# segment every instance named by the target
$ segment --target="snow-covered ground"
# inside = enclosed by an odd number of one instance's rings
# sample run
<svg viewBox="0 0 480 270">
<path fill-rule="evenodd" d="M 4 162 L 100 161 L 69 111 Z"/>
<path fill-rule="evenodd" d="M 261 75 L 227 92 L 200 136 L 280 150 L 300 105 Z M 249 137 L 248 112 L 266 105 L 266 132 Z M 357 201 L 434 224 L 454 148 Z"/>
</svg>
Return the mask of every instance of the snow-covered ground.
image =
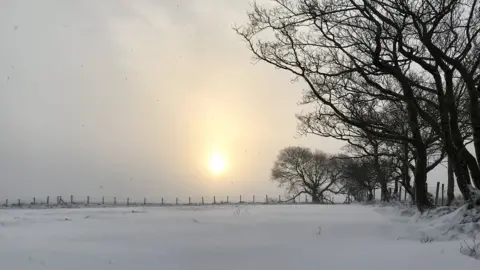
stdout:
<svg viewBox="0 0 480 270">
<path fill-rule="evenodd" d="M 223 206 L 143 208 L 14 210 L 10 209 L 0 211 L 0 269 L 56 269 L 81 270 L 114 269 L 118 270 L 147 269 L 218 270 L 249 269 L 277 270 L 286 269 L 387 269 L 391 270 L 420 269 L 479 269 L 480 262 L 460 253 L 460 240 L 420 243 L 427 222 L 409 222 L 413 219 L 385 208 L 351 205 L 326 205 L 322 206 L 306 205 L 273 206 Z"/>
</svg>

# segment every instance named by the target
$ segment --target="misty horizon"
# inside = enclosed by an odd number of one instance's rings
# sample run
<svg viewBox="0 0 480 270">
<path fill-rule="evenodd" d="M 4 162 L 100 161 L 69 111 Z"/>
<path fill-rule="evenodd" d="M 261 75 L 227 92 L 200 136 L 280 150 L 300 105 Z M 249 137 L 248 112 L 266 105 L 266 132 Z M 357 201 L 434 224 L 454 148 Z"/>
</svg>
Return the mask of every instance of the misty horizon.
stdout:
<svg viewBox="0 0 480 270">
<path fill-rule="evenodd" d="M 231 28 L 246 21 L 250 1 L 172 1 L 50 1 L 25 1 L 5 1 L 0 4 L 0 32 L 4 41 L 0 46 L 0 124 L 4 132 L 0 145 L 0 199 L 54 196 L 109 196 L 142 198 L 179 197 L 222 196 L 285 195 L 270 179 L 270 171 L 279 150 L 286 146 L 298 145 L 333 153 L 341 152 L 342 142 L 316 136 L 298 137 L 296 115 L 304 109 L 298 105 L 302 95 L 302 85 L 291 82 L 291 75 L 253 60 L 245 44 Z M 220 153 L 225 160 L 225 169 L 216 176 L 209 168 L 210 155 Z M 440 166 L 428 176 L 433 181 L 444 181 L 445 169 Z"/>
</svg>

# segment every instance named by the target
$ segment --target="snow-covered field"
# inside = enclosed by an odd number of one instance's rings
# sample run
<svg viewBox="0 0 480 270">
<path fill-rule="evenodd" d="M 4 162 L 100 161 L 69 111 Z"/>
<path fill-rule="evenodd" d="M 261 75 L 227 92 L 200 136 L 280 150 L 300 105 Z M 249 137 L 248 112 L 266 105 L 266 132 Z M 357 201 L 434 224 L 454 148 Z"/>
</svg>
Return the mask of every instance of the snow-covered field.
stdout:
<svg viewBox="0 0 480 270">
<path fill-rule="evenodd" d="M 51 269 L 86 270 L 109 269 L 123 270 L 144 269 L 222 270 L 245 269 L 279 270 L 284 269 L 387 269 L 391 270 L 400 269 L 479 269 L 480 262 L 459 253 L 460 241 L 436 241 L 421 244 L 420 239 L 427 223 L 409 222 L 411 218 L 398 215 L 388 209 L 354 205 L 302 206 L 247 206 L 136 208 L 16 210 L 9 209 L 0 211 L 0 269 Z"/>
</svg>

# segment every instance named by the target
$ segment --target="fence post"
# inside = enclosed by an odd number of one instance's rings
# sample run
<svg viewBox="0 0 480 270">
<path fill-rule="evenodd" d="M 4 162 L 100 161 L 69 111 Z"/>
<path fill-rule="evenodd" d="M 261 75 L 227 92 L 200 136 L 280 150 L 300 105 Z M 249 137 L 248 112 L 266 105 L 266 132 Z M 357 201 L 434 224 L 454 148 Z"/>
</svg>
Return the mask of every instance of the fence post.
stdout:
<svg viewBox="0 0 480 270">
<path fill-rule="evenodd" d="M 253 195 L 253 204 L 255 204 L 255 195 Z"/>
<path fill-rule="evenodd" d="M 164 205 L 164 198 L 162 196 L 161 201 L 161 205 Z"/>
<path fill-rule="evenodd" d="M 239 202 L 241 205 L 242 201 L 242 195 L 240 195 L 239 198 L 240 198 Z"/>
<path fill-rule="evenodd" d="M 51 197 L 47 196 L 47 199 L 46 204 L 49 205 L 49 198 Z M 7 201 L 8 203 L 8 200 Z"/>
<path fill-rule="evenodd" d="M 202 200 L 202 205 L 204 205 L 204 197 L 202 196 L 201 202 Z"/>
<path fill-rule="evenodd" d="M 442 184 L 442 190 L 441 203 L 442 207 L 444 204 L 444 184 Z"/>
<path fill-rule="evenodd" d="M 227 196 L 226 198 L 226 202 L 228 205 L 229 201 L 229 196 Z"/>
<path fill-rule="evenodd" d="M 179 201 L 177 196 L 176 199 L 176 205 L 178 205 Z"/>
<path fill-rule="evenodd" d="M 268 204 L 268 196 L 266 193 L 265 198 L 265 203 Z"/>
<path fill-rule="evenodd" d="M 73 204 L 73 195 L 71 195 L 70 198 L 70 203 Z"/>
<path fill-rule="evenodd" d="M 18 199 L 18 205 L 20 208 L 21 204 L 21 199 Z"/>
<path fill-rule="evenodd" d="M 144 205 L 148 204 L 147 203 L 147 201 L 145 197 L 144 199 Z"/>
<path fill-rule="evenodd" d="M 438 205 L 439 192 L 440 186 L 440 182 L 437 182 L 436 189 L 435 204 L 437 207 Z"/>
<path fill-rule="evenodd" d="M 102 196 L 102 203 L 104 206 L 105 202 L 105 198 L 106 197 Z"/>
<path fill-rule="evenodd" d="M 89 205 L 90 201 L 90 196 L 87 196 L 87 205 Z"/>
<path fill-rule="evenodd" d="M 8 199 L 6 199 L 5 206 L 8 207 Z"/>
<path fill-rule="evenodd" d="M 36 199 L 37 198 L 33 197 L 33 202 L 34 206 L 36 203 Z"/>
<path fill-rule="evenodd" d="M 216 204 L 216 196 L 213 197 L 214 201 L 213 199 L 213 204 Z"/>
<path fill-rule="evenodd" d="M 189 206 L 191 203 L 191 197 L 189 197 Z"/>
<path fill-rule="evenodd" d="M 114 205 L 116 205 L 116 197 L 114 197 Z"/>
<path fill-rule="evenodd" d="M 129 206 L 130 202 L 130 200 L 128 196 L 127 198 L 127 206 Z"/>
</svg>

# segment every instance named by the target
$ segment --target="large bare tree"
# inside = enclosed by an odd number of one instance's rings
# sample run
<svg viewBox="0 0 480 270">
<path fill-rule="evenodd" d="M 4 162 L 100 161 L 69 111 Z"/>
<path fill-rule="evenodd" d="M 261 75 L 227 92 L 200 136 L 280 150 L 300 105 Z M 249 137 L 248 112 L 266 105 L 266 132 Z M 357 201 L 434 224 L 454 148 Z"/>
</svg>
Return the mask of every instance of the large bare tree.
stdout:
<svg viewBox="0 0 480 270">
<path fill-rule="evenodd" d="M 457 183 L 464 197 L 471 202 L 473 185 L 480 188 L 479 149 L 474 156 L 465 149 L 468 140 L 473 137 L 474 147 L 480 149 L 480 108 L 478 103 L 480 52 L 480 15 L 478 0 L 413 0 L 275 0 L 274 6 L 264 7 L 255 4 L 247 25 L 235 29 L 245 40 L 256 58 L 292 74 L 306 85 L 305 100 L 318 103 L 317 110 L 333 124 L 327 136 L 335 135 L 342 125 L 352 127 L 375 139 L 392 142 L 410 149 L 413 158 L 416 204 L 421 211 L 432 206 L 425 187 L 428 172 L 429 146 L 432 138 L 441 143 L 440 157 L 446 152 L 452 161 Z M 400 123 L 393 121 L 398 110 L 392 111 L 392 104 L 401 109 L 404 121 Z M 348 132 L 344 136 L 349 137 L 352 133 Z M 403 171 L 408 163 L 404 162 Z"/>
</svg>

